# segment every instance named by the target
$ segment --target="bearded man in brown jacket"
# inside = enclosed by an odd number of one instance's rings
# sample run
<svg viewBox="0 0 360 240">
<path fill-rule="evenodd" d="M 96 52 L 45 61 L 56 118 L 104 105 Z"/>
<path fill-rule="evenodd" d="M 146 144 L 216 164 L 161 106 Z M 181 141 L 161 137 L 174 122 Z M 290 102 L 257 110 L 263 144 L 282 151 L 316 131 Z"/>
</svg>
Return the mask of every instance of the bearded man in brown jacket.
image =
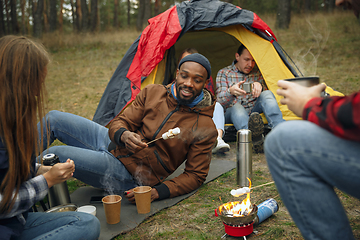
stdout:
<svg viewBox="0 0 360 240">
<path fill-rule="evenodd" d="M 75 166 L 74 177 L 90 185 L 106 189 L 111 188 L 117 192 L 126 190 L 126 196 L 130 201 L 134 202 L 133 188 L 139 185 L 151 185 L 152 200 L 169 198 L 188 193 L 196 189 L 203 184 L 207 176 L 211 159 L 211 151 L 218 135 L 212 118 L 215 102 L 215 98 L 205 87 L 211 75 L 211 67 L 209 62 L 203 55 L 196 53 L 184 57 L 179 63 L 175 82 L 166 86 L 154 84 L 149 85 L 142 89 L 130 106 L 114 119 L 108 129 L 87 119 L 72 114 L 55 111 L 47 113 L 47 120 L 50 124 L 50 143 L 57 139 L 68 145 L 51 147 L 48 151 L 54 153 L 59 156 L 61 162 L 65 162 L 69 158 L 74 160 Z M 180 128 L 180 134 L 170 139 L 161 139 L 149 144 L 146 143 L 162 136 L 167 131 L 176 127 Z M 171 174 L 186 160 L 184 172 L 177 177 L 170 179 L 165 179 Z M 46 135 L 43 142 L 46 143 Z M 106 187 L 103 183 L 109 183 Z"/>
</svg>

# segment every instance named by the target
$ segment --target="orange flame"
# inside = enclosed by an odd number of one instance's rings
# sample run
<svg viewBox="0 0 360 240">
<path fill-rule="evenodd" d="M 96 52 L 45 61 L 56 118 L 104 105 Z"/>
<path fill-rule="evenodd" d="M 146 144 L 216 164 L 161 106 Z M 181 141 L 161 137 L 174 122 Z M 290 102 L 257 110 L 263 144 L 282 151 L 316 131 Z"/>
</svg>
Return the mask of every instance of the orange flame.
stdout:
<svg viewBox="0 0 360 240">
<path fill-rule="evenodd" d="M 244 213 L 246 213 L 246 215 L 250 214 L 250 213 L 252 209 L 252 205 L 250 201 L 250 193 L 247 193 L 247 197 L 240 203 L 240 201 L 231 202 L 223 204 L 223 208 L 219 208 L 220 212 L 224 210 L 233 214 L 233 216 L 244 216 Z M 248 178 L 247 178 L 249 182 L 249 187 L 251 190 L 251 180 Z"/>
</svg>

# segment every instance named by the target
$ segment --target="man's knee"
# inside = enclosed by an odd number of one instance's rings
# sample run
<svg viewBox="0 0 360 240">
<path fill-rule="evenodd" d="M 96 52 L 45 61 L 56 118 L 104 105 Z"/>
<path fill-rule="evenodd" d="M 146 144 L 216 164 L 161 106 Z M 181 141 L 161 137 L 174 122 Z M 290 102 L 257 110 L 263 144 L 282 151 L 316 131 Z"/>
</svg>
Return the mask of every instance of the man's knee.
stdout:
<svg viewBox="0 0 360 240">
<path fill-rule="evenodd" d="M 261 92 L 260 97 L 266 99 L 274 99 L 275 101 L 275 97 L 273 93 L 269 90 L 264 90 L 266 91 Z"/>
<path fill-rule="evenodd" d="M 290 136 L 289 132 L 293 132 L 293 127 L 291 122 L 285 122 L 270 131 L 270 133 L 266 136 L 265 141 L 265 148 L 270 149 L 280 148 L 282 146 L 287 142 L 291 141 L 290 139 L 293 135 L 292 133 Z"/>
</svg>

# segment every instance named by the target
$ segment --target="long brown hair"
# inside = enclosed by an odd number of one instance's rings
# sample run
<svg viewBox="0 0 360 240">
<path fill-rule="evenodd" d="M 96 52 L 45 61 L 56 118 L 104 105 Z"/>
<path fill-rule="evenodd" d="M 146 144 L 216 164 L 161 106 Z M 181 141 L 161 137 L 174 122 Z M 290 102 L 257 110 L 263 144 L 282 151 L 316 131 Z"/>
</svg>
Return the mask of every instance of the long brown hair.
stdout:
<svg viewBox="0 0 360 240">
<path fill-rule="evenodd" d="M 7 151 L 9 164 L 8 171 L 0 186 L 0 193 L 4 196 L 0 204 L 0 212 L 10 210 L 14 203 L 14 200 L 19 191 L 20 185 L 28 179 L 31 169 L 30 163 L 33 154 L 39 154 L 42 150 L 42 144 L 38 138 L 37 125 L 38 120 L 44 115 L 44 99 L 45 91 L 44 82 L 47 72 L 47 66 L 50 60 L 47 52 L 41 44 L 21 36 L 12 36 L 11 35 L 0 38 L 0 137 Z M 14 189 L 16 194 L 12 196 Z"/>
</svg>

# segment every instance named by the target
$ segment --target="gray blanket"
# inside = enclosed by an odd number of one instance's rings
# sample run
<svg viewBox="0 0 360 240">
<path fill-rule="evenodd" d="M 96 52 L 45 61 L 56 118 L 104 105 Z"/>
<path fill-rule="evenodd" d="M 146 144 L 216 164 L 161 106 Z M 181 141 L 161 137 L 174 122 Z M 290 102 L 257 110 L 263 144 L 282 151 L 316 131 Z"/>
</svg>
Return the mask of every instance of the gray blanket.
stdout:
<svg viewBox="0 0 360 240">
<path fill-rule="evenodd" d="M 91 187 L 81 187 L 71 194 L 71 201 L 78 206 L 89 205 L 94 205 L 97 209 L 97 216 L 101 223 L 101 227 L 100 240 L 106 240 L 111 239 L 122 233 L 132 230 L 147 218 L 153 215 L 163 209 L 170 207 L 194 194 L 197 190 L 187 194 L 173 198 L 161 200 L 162 201 L 155 201 L 151 203 L 151 211 L 147 214 L 138 214 L 135 205 L 130 203 L 122 194 L 123 199 L 121 203 L 121 213 L 120 222 L 113 225 L 107 224 L 102 203 L 89 203 L 92 196 L 104 196 L 105 194 L 103 190 Z M 206 180 L 205 184 L 215 179 L 225 173 L 235 168 L 235 162 L 226 160 L 212 160 L 210 166 L 210 170 Z M 184 165 L 182 165 L 169 177 L 170 179 L 177 176 L 182 173 L 184 169 Z"/>
</svg>

